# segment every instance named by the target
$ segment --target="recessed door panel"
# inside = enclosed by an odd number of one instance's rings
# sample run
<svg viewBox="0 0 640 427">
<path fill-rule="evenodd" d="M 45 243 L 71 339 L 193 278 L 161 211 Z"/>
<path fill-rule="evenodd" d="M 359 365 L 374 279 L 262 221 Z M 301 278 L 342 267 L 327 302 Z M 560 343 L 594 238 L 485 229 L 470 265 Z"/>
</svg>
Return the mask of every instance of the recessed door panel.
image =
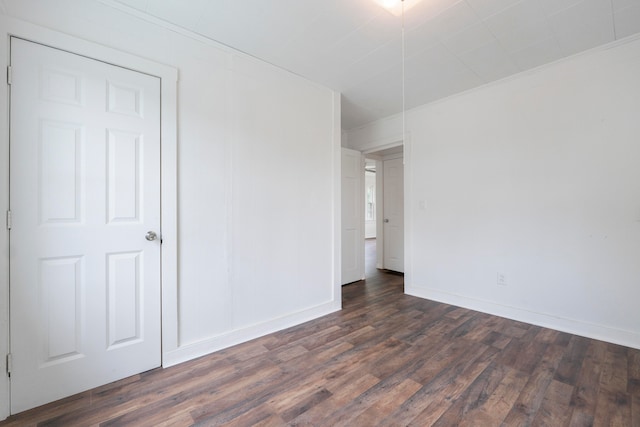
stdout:
<svg viewBox="0 0 640 427">
<path fill-rule="evenodd" d="M 138 252 L 126 253 L 108 254 L 108 275 L 107 279 L 108 287 L 108 316 L 109 338 L 108 345 L 110 349 L 119 346 L 134 342 L 142 338 L 142 321 L 141 316 L 143 311 L 142 302 L 142 292 L 141 261 L 142 253 Z"/>
<path fill-rule="evenodd" d="M 77 223 L 81 221 L 83 166 L 82 152 L 83 132 L 82 125 L 44 120 L 41 124 L 40 141 L 38 153 L 38 157 L 40 172 L 40 199 L 39 203 L 42 223 Z"/>
<path fill-rule="evenodd" d="M 83 105 L 83 92 L 82 77 L 67 70 L 56 69 L 45 67 L 41 73 L 41 94 L 42 100 L 66 104 L 81 106 Z"/>
<path fill-rule="evenodd" d="M 64 258 L 42 259 L 40 263 L 40 284 L 39 288 L 40 314 L 40 336 L 42 353 L 40 366 L 55 363 L 62 363 L 82 356 L 81 341 L 83 302 L 83 282 L 82 257 L 62 257 Z"/>
<path fill-rule="evenodd" d="M 108 222 L 135 222 L 140 221 L 141 205 L 141 189 L 140 185 L 142 176 L 142 134 L 110 129 L 107 131 L 108 145 Z"/>
<path fill-rule="evenodd" d="M 133 116 L 139 117 L 143 117 L 142 110 L 142 92 L 139 88 L 131 87 L 115 82 L 108 82 L 107 89 L 107 103 L 108 107 L 107 111 L 109 112 Z"/>
</svg>

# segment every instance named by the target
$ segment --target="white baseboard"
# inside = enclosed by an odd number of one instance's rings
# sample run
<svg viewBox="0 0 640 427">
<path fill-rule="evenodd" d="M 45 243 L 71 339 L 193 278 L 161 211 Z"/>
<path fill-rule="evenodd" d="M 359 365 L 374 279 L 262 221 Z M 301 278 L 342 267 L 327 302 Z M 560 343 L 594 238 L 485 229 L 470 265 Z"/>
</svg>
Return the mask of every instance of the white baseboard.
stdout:
<svg viewBox="0 0 640 427">
<path fill-rule="evenodd" d="M 163 356 L 163 367 L 168 367 L 200 357 L 244 342 L 306 322 L 337 311 L 341 309 L 339 302 L 332 301 L 321 305 L 262 323 L 235 330 L 200 341 L 182 346 L 177 349 L 167 352 Z"/>
<path fill-rule="evenodd" d="M 548 314 L 530 311 L 525 309 L 504 305 L 492 302 L 444 292 L 424 287 L 406 286 L 405 293 L 409 295 L 457 306 L 477 311 L 568 333 L 633 348 L 640 349 L 640 334 L 638 333 L 567 318 L 560 317 Z"/>
</svg>

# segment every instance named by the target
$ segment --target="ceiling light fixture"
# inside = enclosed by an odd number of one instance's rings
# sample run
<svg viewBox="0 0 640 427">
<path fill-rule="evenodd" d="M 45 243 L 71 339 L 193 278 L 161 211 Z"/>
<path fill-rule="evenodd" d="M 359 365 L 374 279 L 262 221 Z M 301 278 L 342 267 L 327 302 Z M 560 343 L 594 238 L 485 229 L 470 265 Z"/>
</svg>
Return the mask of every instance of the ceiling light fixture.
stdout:
<svg viewBox="0 0 640 427">
<path fill-rule="evenodd" d="M 417 4 L 421 0 L 374 0 L 376 3 L 394 15 L 399 17 L 403 15 L 403 13 L 407 11 Z"/>
</svg>

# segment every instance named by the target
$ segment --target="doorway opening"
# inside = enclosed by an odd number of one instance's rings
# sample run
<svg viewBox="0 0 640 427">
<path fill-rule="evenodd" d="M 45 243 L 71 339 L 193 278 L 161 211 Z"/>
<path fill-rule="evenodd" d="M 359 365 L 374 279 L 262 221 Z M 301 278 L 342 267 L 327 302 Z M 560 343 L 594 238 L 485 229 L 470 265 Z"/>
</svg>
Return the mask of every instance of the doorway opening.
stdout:
<svg viewBox="0 0 640 427">
<path fill-rule="evenodd" d="M 404 273 L 404 205 L 403 146 L 401 141 L 393 146 L 380 150 L 364 153 L 365 158 L 364 167 L 364 207 L 365 213 L 364 228 L 365 232 L 364 251 L 365 278 L 375 276 L 378 270 L 387 270 L 400 273 Z"/>
<path fill-rule="evenodd" d="M 364 202 L 365 200 L 364 213 L 364 256 L 365 278 L 369 278 L 376 274 L 377 259 L 376 256 L 377 214 L 376 216 L 377 200 L 376 165 L 377 161 L 373 159 L 365 159 L 364 174 Z"/>
</svg>

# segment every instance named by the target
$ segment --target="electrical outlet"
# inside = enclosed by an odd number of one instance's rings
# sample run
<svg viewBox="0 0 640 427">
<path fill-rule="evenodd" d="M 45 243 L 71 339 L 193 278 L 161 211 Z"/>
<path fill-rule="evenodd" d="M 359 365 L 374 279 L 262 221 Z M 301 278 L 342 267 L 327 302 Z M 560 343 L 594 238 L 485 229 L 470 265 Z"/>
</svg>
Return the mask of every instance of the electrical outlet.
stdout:
<svg viewBox="0 0 640 427">
<path fill-rule="evenodd" d="M 497 285 L 504 286 L 508 285 L 507 284 L 506 274 L 501 272 L 498 272 L 497 275 Z"/>
</svg>

